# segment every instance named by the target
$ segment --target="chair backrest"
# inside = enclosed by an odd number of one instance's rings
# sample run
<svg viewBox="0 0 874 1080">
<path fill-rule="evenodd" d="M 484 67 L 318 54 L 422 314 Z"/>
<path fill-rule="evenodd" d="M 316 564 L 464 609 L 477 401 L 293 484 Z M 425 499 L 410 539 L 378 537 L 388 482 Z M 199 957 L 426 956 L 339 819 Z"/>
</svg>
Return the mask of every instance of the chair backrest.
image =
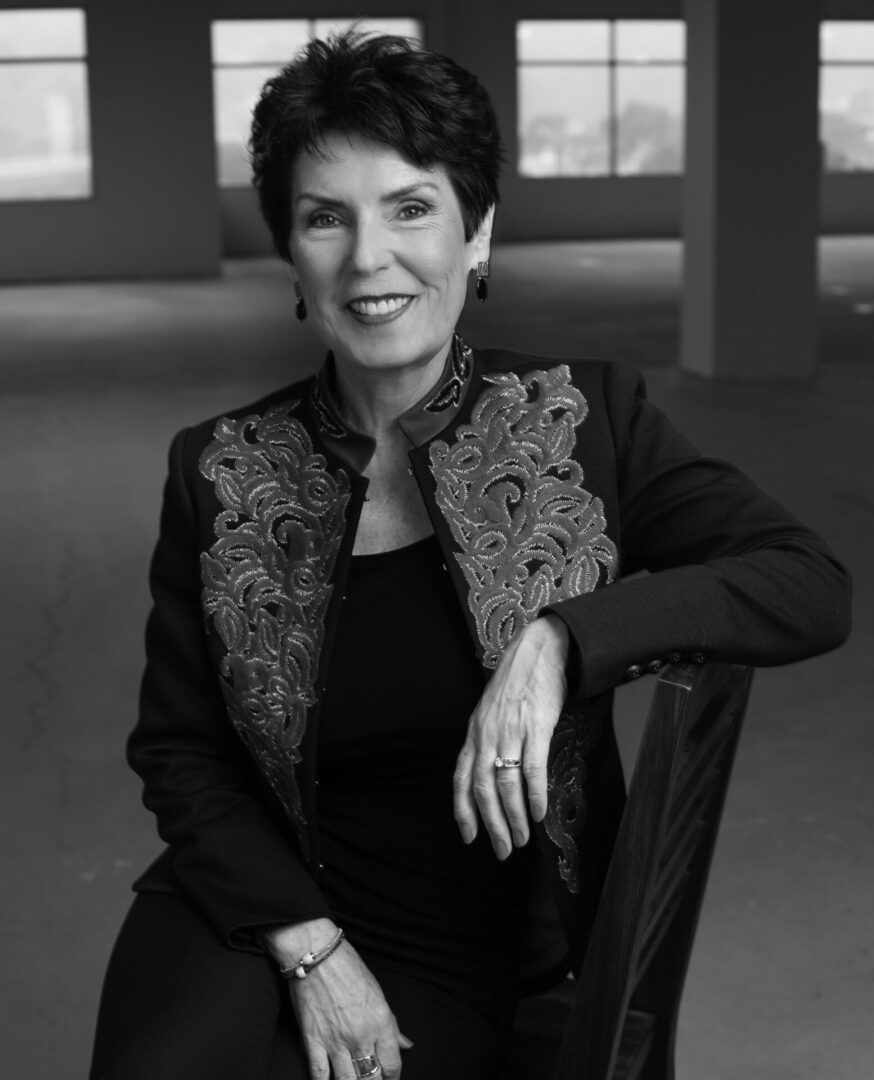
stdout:
<svg viewBox="0 0 874 1080">
<path fill-rule="evenodd" d="M 672 1080 L 674 1045 L 679 1005 L 733 761 L 750 688 L 752 669 L 735 665 L 705 664 L 667 667 L 658 678 L 628 793 L 628 798 L 565 1031 L 554 1080 Z"/>
</svg>

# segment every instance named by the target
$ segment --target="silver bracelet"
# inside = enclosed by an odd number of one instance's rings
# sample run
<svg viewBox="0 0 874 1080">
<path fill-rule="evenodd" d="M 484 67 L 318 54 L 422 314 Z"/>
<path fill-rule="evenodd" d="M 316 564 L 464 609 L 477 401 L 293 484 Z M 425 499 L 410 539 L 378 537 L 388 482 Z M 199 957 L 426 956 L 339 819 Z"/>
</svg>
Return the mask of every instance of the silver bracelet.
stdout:
<svg viewBox="0 0 874 1080">
<path fill-rule="evenodd" d="M 312 969 L 319 965 L 336 951 L 344 939 L 344 931 L 340 928 L 336 935 L 328 945 L 316 953 L 310 952 L 305 953 L 294 965 L 287 967 L 280 967 L 279 974 L 284 979 L 304 979 Z"/>
</svg>

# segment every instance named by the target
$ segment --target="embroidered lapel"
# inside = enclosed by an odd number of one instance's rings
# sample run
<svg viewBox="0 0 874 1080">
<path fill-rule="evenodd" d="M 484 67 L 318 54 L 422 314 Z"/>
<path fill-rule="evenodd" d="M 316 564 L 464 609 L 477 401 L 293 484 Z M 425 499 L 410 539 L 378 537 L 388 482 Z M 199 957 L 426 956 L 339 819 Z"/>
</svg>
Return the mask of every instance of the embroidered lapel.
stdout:
<svg viewBox="0 0 874 1080">
<path fill-rule="evenodd" d="M 513 371 L 483 376 L 489 385 L 475 405 L 469 422 L 457 428 L 453 445 L 438 440 L 430 447 L 430 467 L 436 483 L 436 501 L 458 548 L 455 558 L 468 585 L 468 601 L 486 668 L 495 668 L 514 634 L 550 603 L 592 591 L 600 581 L 611 582 L 617 570 L 617 550 L 607 534 L 602 500 L 585 491 L 582 466 L 572 458 L 577 429 L 589 410 L 583 394 L 571 383 L 567 364 L 550 369 L 531 371 L 521 378 Z"/>
<path fill-rule="evenodd" d="M 231 721 L 298 830 L 305 857 L 309 846 L 296 771 L 309 708 L 316 702 L 315 685 L 324 638 L 325 617 L 332 590 L 332 577 L 343 534 L 350 489 L 349 476 L 341 469 L 329 473 L 324 456 L 314 452 L 309 433 L 293 414 L 300 403 L 293 401 L 271 407 L 262 415 L 220 419 L 199 463 L 200 473 L 214 484 L 215 495 L 224 509 L 215 520 L 216 541 L 201 559 L 203 605 L 227 651 L 221 664 L 222 687 Z"/>
</svg>

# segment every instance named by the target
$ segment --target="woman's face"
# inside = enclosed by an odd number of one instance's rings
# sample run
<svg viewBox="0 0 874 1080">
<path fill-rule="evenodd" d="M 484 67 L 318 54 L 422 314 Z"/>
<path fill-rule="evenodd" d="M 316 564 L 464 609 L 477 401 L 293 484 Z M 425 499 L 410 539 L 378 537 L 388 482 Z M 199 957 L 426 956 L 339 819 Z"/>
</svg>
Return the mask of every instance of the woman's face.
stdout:
<svg viewBox="0 0 874 1080">
<path fill-rule="evenodd" d="M 465 300 L 468 273 L 480 260 L 488 258 L 491 212 L 473 240 L 466 242 L 460 205 L 445 168 L 423 169 L 412 165 L 389 146 L 336 132 L 323 140 L 324 157 L 301 153 L 292 167 L 292 222 L 290 243 L 293 265 L 313 328 L 334 353 L 338 361 L 378 370 L 425 364 L 445 355 Z"/>
</svg>

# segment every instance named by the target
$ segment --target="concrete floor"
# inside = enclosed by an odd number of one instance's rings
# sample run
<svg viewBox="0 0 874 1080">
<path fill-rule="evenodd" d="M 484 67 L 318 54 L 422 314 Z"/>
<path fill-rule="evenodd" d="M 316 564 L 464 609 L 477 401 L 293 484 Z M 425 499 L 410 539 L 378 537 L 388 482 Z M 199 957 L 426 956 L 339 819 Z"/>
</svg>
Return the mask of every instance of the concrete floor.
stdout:
<svg viewBox="0 0 874 1080">
<path fill-rule="evenodd" d="M 0 443 L 3 465 L 0 541 L 4 600 L 0 621 L 5 680 L 0 800 L 4 871 L 0 885 L 0 1025 L 5 1075 L 21 1080 L 71 1080 L 85 1075 L 101 973 L 129 897 L 129 883 L 158 849 L 150 817 L 139 806 L 138 782 L 122 763 L 123 738 L 133 723 L 147 601 L 146 577 L 169 438 L 178 427 L 279 385 L 318 362 L 319 350 L 293 318 L 288 280 L 276 263 L 230 263 L 221 281 L 20 287 L 0 289 Z M 823 532 L 856 575 L 856 630 L 843 650 L 801 665 L 758 673 L 687 985 L 678 1043 L 679 1080 L 858 1080 L 872 1075 L 874 1016 L 874 736 L 870 703 L 874 696 L 874 577 L 870 568 L 874 513 L 869 449 L 874 387 L 874 238 L 825 242 L 822 249 L 821 364 L 815 381 L 801 385 L 712 384 L 680 375 L 675 369 L 680 247 L 672 243 L 521 245 L 498 250 L 490 301 L 467 314 L 465 328 L 473 344 L 509 344 L 555 354 L 623 355 L 645 369 L 652 396 L 703 450 L 732 458 L 802 518 Z M 639 684 L 620 693 L 619 733 L 629 761 L 650 687 Z"/>
</svg>

